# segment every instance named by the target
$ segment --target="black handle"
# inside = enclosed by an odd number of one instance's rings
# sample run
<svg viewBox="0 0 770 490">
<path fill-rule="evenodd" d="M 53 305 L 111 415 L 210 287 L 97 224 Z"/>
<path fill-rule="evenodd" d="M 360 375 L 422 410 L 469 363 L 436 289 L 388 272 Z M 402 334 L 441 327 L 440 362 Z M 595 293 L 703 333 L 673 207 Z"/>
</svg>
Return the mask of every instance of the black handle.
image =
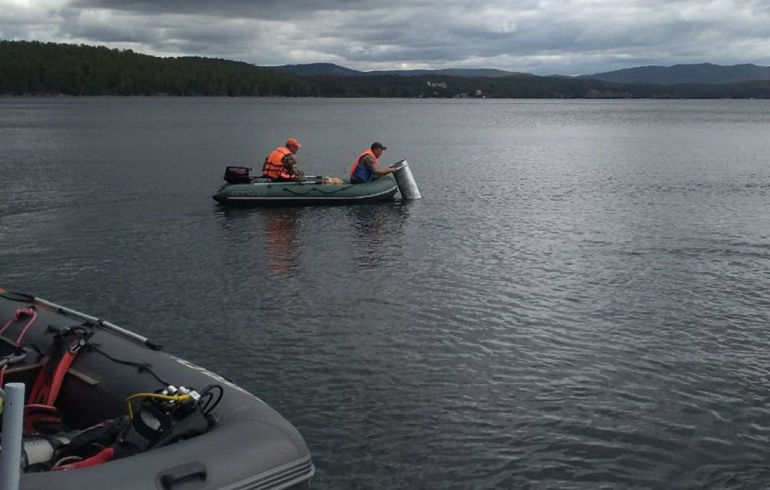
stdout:
<svg viewBox="0 0 770 490">
<path fill-rule="evenodd" d="M 206 468 L 201 462 L 194 462 L 172 468 L 159 473 L 156 480 L 160 489 L 167 490 L 172 490 L 182 488 L 188 490 L 205 486 L 207 479 L 207 473 Z"/>
</svg>

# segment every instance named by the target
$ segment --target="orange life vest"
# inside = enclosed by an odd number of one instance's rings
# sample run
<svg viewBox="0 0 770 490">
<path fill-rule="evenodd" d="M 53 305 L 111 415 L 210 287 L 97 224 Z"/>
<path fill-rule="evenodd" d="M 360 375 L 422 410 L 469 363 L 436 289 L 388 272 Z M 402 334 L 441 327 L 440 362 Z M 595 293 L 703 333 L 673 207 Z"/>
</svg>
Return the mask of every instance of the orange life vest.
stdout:
<svg viewBox="0 0 770 490">
<path fill-rule="evenodd" d="M 287 147 L 278 147 L 268 155 L 263 166 L 262 175 L 269 178 L 274 179 L 278 178 L 289 179 L 293 177 L 286 169 L 282 160 L 283 158 L 292 153 Z"/>
<path fill-rule="evenodd" d="M 355 175 L 360 181 L 365 182 L 371 180 L 371 176 L 369 170 L 365 167 L 359 168 L 359 165 L 363 157 L 368 155 L 372 157 L 374 161 L 375 170 L 378 164 L 378 160 L 371 149 L 367 149 L 367 150 L 360 154 L 351 167 L 350 171 L 351 177 Z"/>
</svg>

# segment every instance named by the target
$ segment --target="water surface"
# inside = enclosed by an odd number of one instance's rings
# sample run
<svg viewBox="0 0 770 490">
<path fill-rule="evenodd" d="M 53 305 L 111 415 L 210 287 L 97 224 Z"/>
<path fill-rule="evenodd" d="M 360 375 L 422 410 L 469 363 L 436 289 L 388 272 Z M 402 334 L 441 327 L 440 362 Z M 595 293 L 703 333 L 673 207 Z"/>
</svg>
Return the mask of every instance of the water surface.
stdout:
<svg viewBox="0 0 770 490">
<path fill-rule="evenodd" d="M 579 101 L 243 99 L 235 98 L 0 98 L 0 283 L 111 321 L 162 343 L 166 349 L 232 379 L 272 405 L 302 431 L 318 469 L 314 489 L 495 488 L 766 488 L 770 482 L 769 377 L 770 198 L 770 105 L 765 101 Z M 348 207 L 229 210 L 211 200 L 227 164 L 259 167 L 267 152 L 290 136 L 301 140 L 300 163 L 309 173 L 342 176 L 355 156 L 376 139 L 387 145 L 384 164 L 407 158 L 424 200 Z"/>
</svg>

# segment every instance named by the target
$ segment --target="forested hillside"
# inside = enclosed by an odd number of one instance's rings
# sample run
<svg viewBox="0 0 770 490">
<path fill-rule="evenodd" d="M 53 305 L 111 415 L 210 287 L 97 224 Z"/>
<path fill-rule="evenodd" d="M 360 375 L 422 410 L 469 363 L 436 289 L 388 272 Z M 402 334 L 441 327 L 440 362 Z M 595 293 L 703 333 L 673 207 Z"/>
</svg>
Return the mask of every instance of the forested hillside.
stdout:
<svg viewBox="0 0 770 490">
<path fill-rule="evenodd" d="M 140 54 L 131 51 L 89 46 L 19 41 L 0 41 L 0 95 L 70 95 L 75 96 L 112 95 L 227 96 L 350 97 L 387 97 L 406 98 L 429 97 L 446 98 L 469 97 L 500 98 L 770 98 L 770 80 L 718 85 L 700 84 L 663 85 L 618 83 L 585 78 L 543 77 L 527 74 L 476 77 L 447 75 L 445 71 L 410 76 L 394 74 L 351 76 L 317 75 L 300 76 L 275 68 L 260 67 L 246 63 L 227 60 L 195 57 L 163 58 Z"/>
<path fill-rule="evenodd" d="M 182 96 L 201 95 L 242 96 L 316 96 L 312 85 L 292 75 L 280 73 L 239 62 L 191 57 L 181 58 L 162 58 L 139 54 L 129 50 L 120 50 L 97 47 L 47 43 L 0 41 L 0 94 L 126 95 L 157 95 L 162 94 Z"/>
<path fill-rule="evenodd" d="M 770 67 L 760 66 L 749 64 L 726 66 L 715 65 L 710 63 L 675 65 L 670 67 L 658 66 L 648 66 L 632 68 L 584 76 L 580 78 L 589 78 L 618 83 L 643 83 L 665 85 L 670 85 L 687 83 L 710 84 L 722 84 L 770 80 Z"/>
</svg>

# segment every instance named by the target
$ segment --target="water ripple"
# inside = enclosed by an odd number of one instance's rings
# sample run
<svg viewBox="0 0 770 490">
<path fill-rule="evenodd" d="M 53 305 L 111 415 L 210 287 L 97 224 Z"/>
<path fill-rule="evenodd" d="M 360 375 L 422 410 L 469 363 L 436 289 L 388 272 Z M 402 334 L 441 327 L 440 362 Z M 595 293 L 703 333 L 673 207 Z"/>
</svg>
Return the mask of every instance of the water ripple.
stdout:
<svg viewBox="0 0 770 490">
<path fill-rule="evenodd" d="M 0 100 L 0 270 L 6 287 L 25 290 L 131 328 L 165 345 L 167 350 L 221 373 L 264 399 L 297 426 L 310 446 L 318 470 L 314 489 L 659 488 L 743 489 L 768 487 L 770 309 L 770 231 L 767 105 L 762 101 L 513 101 L 181 100 L 112 98 L 104 100 Z M 272 149 L 277 132 L 303 135 L 303 153 L 313 171 L 336 176 L 358 149 L 350 146 L 378 134 L 409 161 L 424 197 L 420 202 L 326 208 L 223 209 L 211 200 L 225 164 L 253 163 L 255 152 Z M 359 122 L 363 107 L 379 115 L 362 128 Z"/>
</svg>

